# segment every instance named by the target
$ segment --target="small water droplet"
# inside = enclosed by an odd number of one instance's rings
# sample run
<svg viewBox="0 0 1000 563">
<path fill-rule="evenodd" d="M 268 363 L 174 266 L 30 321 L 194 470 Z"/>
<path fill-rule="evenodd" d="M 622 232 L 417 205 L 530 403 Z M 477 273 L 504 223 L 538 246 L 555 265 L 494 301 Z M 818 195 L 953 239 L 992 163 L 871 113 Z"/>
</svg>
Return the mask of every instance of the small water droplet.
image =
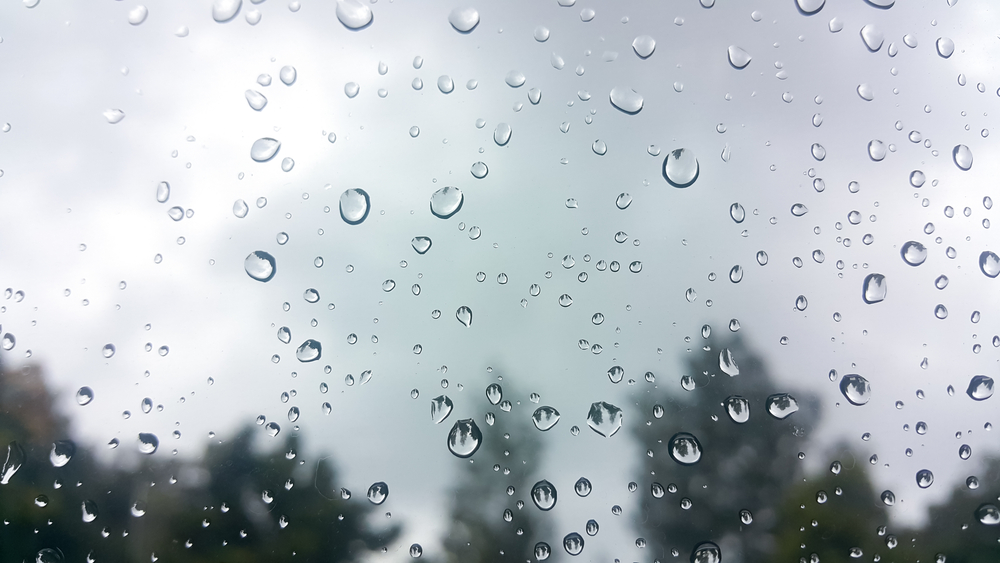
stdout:
<svg viewBox="0 0 1000 563">
<path fill-rule="evenodd" d="M 157 450 L 159 444 L 159 440 L 154 434 L 148 433 L 139 433 L 137 446 L 140 453 L 151 455 Z"/>
<path fill-rule="evenodd" d="M 469 7 L 456 8 L 450 12 L 448 20 L 454 29 L 462 33 L 469 33 L 477 26 L 480 21 L 480 14 L 476 9 Z"/>
<path fill-rule="evenodd" d="M 601 401 L 592 404 L 589 411 L 587 421 L 590 428 L 602 436 L 609 437 L 615 434 L 622 427 L 622 410 L 614 405 Z"/>
<path fill-rule="evenodd" d="M 359 0 L 337 0 L 336 15 L 339 21 L 346 27 L 353 30 L 364 28 L 372 22 L 373 16 L 371 9 Z"/>
<path fill-rule="evenodd" d="M 880 302 L 885 299 L 887 291 L 886 277 L 881 274 L 874 273 L 868 275 L 865 279 L 863 285 L 863 299 L 866 303 L 871 304 Z"/>
<path fill-rule="evenodd" d="M 431 197 L 430 202 L 430 209 L 433 215 L 440 218 L 445 219 L 449 218 L 459 211 L 463 205 L 464 197 L 461 191 L 456 187 L 444 187 L 434 192 Z"/>
<path fill-rule="evenodd" d="M 456 317 L 460 323 L 467 327 L 471 327 L 473 317 L 472 312 L 470 308 L 466 306 L 460 306 L 456 312 Z"/>
<path fill-rule="evenodd" d="M 212 16 L 215 21 L 221 23 L 226 22 L 234 18 L 241 8 L 242 0 L 214 0 L 212 8 Z"/>
<path fill-rule="evenodd" d="M 768 411 L 774 418 L 783 419 L 789 416 L 800 409 L 795 398 L 790 395 L 784 394 L 775 394 L 768 397 L 766 401 L 766 407 Z"/>
<path fill-rule="evenodd" d="M 536 409 L 532 415 L 532 421 L 536 428 L 541 431 L 548 431 L 556 425 L 560 418 L 560 413 L 554 408 L 550 406 L 543 406 Z"/>
<path fill-rule="evenodd" d="M 122 110 L 118 109 L 109 109 L 104 111 L 102 115 L 103 115 L 109 124 L 117 124 L 125 118 L 125 114 Z"/>
<path fill-rule="evenodd" d="M 942 37 L 936 40 L 936 49 L 939 55 L 944 58 L 949 58 L 954 53 L 955 47 L 954 41 L 951 39 L 946 37 Z"/>
<path fill-rule="evenodd" d="M 472 456 L 479 448 L 482 442 L 483 437 L 481 432 L 473 419 L 463 419 L 456 422 L 449 433 L 447 441 L 448 449 L 456 456 L 460 458 L 467 458 Z"/>
<path fill-rule="evenodd" d="M 268 253 L 263 251 L 254 251 L 245 258 L 244 266 L 246 273 L 253 279 L 263 282 L 268 282 L 273 278 L 276 272 L 276 265 L 274 257 Z"/>
<path fill-rule="evenodd" d="M 982 401 L 991 397 L 993 393 L 994 380 L 990 377 L 983 375 L 976 375 L 971 379 L 966 392 L 971 399 L 978 401 Z"/>
<path fill-rule="evenodd" d="M 578 555 L 583 551 L 584 545 L 584 539 L 577 532 L 572 532 L 564 537 L 563 542 L 563 546 L 567 553 L 574 556 Z"/>
<path fill-rule="evenodd" d="M 322 347 L 320 342 L 312 339 L 306 339 L 296 350 L 296 358 L 301 362 L 305 363 L 315 361 L 320 359 L 322 354 Z"/>
<path fill-rule="evenodd" d="M 454 89 L 454 83 L 450 76 L 446 75 L 441 75 L 437 80 L 437 85 L 440 91 L 445 94 L 450 94 Z"/>
<path fill-rule="evenodd" d="M 664 161 L 663 170 L 663 175 L 672 186 L 679 188 L 684 188 L 690 186 L 697 180 L 700 170 L 699 163 L 691 150 L 683 148 L 679 148 L 670 151 Z"/>
<path fill-rule="evenodd" d="M 737 69 L 743 69 L 751 62 L 752 58 L 750 54 L 740 47 L 731 44 L 728 48 L 728 58 L 730 65 Z"/>
<path fill-rule="evenodd" d="M 857 374 L 847 374 L 841 379 L 840 388 L 843 395 L 851 404 L 858 406 L 864 405 L 868 403 L 871 397 L 871 388 L 867 379 Z"/>
<path fill-rule="evenodd" d="M 867 48 L 872 52 L 878 51 L 881 47 L 884 41 L 884 34 L 872 24 L 868 24 L 861 28 L 860 34 L 863 41 Z"/>
<path fill-rule="evenodd" d="M 634 90 L 630 88 L 620 87 L 616 87 L 611 90 L 609 98 L 612 105 L 616 108 L 628 114 L 636 114 L 643 108 L 643 97 Z"/>
<path fill-rule="evenodd" d="M 352 188 L 344 191 L 339 198 L 339 208 L 342 219 L 347 223 L 351 225 L 356 225 L 362 223 L 368 216 L 370 209 L 370 198 L 366 191 L 360 188 Z"/>
<path fill-rule="evenodd" d="M 273 158 L 280 148 L 281 144 L 279 140 L 264 137 L 259 139 L 252 144 L 250 157 L 257 162 L 265 162 Z"/>
</svg>

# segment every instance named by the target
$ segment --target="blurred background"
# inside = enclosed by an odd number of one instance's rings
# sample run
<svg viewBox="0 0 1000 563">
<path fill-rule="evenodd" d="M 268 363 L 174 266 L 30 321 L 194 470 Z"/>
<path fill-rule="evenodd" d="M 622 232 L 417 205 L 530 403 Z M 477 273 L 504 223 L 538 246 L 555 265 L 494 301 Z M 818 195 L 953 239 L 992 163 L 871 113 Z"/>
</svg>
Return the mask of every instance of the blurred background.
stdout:
<svg viewBox="0 0 1000 563">
<path fill-rule="evenodd" d="M 774 0 L 752 4 L 709 0 L 602 2 L 557 0 L 462 4 L 378 0 L 206 0 L 199 3 L 29 0 L 0 5 L 0 289 L 0 561 L 532 561 L 572 559 L 638 561 L 996 561 L 1000 556 L 1000 457 L 991 424 L 999 411 L 992 396 L 1000 349 L 1000 240 L 990 226 L 997 169 L 991 110 L 1000 100 L 998 14 L 987 1 Z"/>
</svg>

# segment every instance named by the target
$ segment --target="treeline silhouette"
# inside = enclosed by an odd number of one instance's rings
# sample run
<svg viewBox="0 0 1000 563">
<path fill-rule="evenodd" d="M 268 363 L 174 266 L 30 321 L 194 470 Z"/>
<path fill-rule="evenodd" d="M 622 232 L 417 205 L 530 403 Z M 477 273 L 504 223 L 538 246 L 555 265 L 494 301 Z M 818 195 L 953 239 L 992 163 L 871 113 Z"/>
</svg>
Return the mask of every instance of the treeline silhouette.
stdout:
<svg viewBox="0 0 1000 563">
<path fill-rule="evenodd" d="M 975 515 L 980 505 L 996 501 L 1000 486 L 1000 459 L 987 459 L 976 488 L 956 483 L 944 503 L 931 507 L 926 527 L 896 530 L 866 471 L 867 463 L 842 444 L 827 455 L 841 462 L 837 470 L 806 474 L 801 456 L 822 414 L 819 399 L 803 388 L 781 386 L 758 356 L 739 338 L 727 341 L 705 340 L 704 348 L 686 352 L 687 392 L 666 375 L 642 389 L 621 433 L 637 441 L 647 454 L 631 463 L 642 498 L 634 530 L 647 561 L 712 561 L 692 558 L 694 550 L 708 541 L 718 546 L 724 561 L 886 562 L 984 563 L 1000 561 L 1000 526 L 984 525 Z M 199 462 L 144 455 L 135 469 L 103 466 L 86 447 L 59 444 L 57 453 L 73 453 L 68 463 L 52 459 L 53 444 L 70 439 L 68 422 L 55 411 L 39 365 L 0 371 L 0 463 L 11 452 L 23 451 L 23 464 L 0 490 L 0 561 L 185 561 L 192 562 L 363 561 L 389 547 L 395 551 L 403 523 L 378 516 L 381 510 L 358 491 L 348 499 L 339 488 L 334 456 L 306 463 L 294 454 L 301 438 L 289 436 L 273 451 L 259 451 L 251 442 L 257 427 L 246 428 L 233 439 L 209 446 Z M 487 405 L 494 423 L 476 417 L 483 434 L 482 446 L 470 460 L 461 460 L 450 494 L 450 513 L 421 517 L 446 519 L 444 537 L 425 540 L 422 561 L 455 563 L 540 560 L 539 542 L 544 542 L 553 561 L 569 559 L 551 515 L 532 506 L 531 493 L 541 462 L 540 432 L 532 427 L 527 405 L 508 413 Z M 671 437 L 686 432 L 697 438 L 702 454 L 692 465 L 679 464 L 671 454 Z M 781 420 L 768 413 L 767 397 L 783 393 L 794 396 L 799 410 Z M 750 412 L 745 422 L 735 423 L 726 406 L 734 396 L 745 398 Z M 619 549 L 601 535 L 601 552 L 613 554 Z M 504 383 L 507 396 L 521 396 L 512 382 Z M 690 449 L 673 452 L 683 461 L 692 461 Z M 588 542 L 584 558 L 598 553 Z"/>
</svg>

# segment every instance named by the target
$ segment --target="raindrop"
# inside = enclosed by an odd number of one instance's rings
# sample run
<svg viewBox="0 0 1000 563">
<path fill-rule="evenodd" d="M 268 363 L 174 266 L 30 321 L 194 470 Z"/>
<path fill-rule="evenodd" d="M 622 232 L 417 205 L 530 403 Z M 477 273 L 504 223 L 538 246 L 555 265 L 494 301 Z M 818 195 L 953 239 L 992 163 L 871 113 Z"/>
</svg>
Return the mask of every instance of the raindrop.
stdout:
<svg viewBox="0 0 1000 563">
<path fill-rule="evenodd" d="M 339 206 L 341 217 L 347 224 L 354 225 L 362 223 L 367 217 L 370 210 L 370 198 L 366 191 L 360 188 L 351 188 L 344 191 L 341 195 L 339 201 Z"/>
<path fill-rule="evenodd" d="M 535 558 L 539 561 L 543 561 L 547 559 L 551 554 L 551 549 L 548 543 L 542 542 L 537 542 L 534 548 L 534 554 Z"/>
<path fill-rule="evenodd" d="M 280 148 L 281 144 L 278 140 L 264 137 L 266 138 L 261 138 L 254 142 L 251 148 L 251 158 L 257 162 L 265 162 L 273 158 Z"/>
<path fill-rule="evenodd" d="M 463 8 L 455 8 L 449 15 L 448 20 L 454 29 L 462 33 L 469 33 L 477 26 L 480 21 L 480 15 L 476 9 L 469 7 Z"/>
<path fill-rule="evenodd" d="M 242 0 L 214 0 L 212 8 L 212 16 L 215 21 L 221 23 L 228 21 L 234 18 L 239 11 L 242 4 Z"/>
<path fill-rule="evenodd" d="M 431 400 L 431 419 L 434 424 L 439 424 L 445 420 L 449 416 L 453 409 L 454 405 L 452 400 L 444 394 Z"/>
<path fill-rule="evenodd" d="M 885 490 L 880 495 L 882 502 L 887 506 L 893 506 L 895 502 L 895 497 L 894 493 L 890 490 Z"/>
<path fill-rule="evenodd" d="M 966 392 L 969 397 L 977 401 L 982 401 L 991 397 L 993 393 L 994 380 L 990 377 L 983 375 L 976 375 L 971 379 Z"/>
<path fill-rule="evenodd" d="M 437 85 L 440 91 L 445 94 L 450 94 L 454 89 L 454 83 L 450 76 L 446 75 L 441 75 L 437 80 Z"/>
<path fill-rule="evenodd" d="M 444 187 L 434 192 L 430 199 L 430 209 L 433 215 L 439 218 L 446 219 L 451 217 L 461 209 L 464 201 L 464 197 L 460 189 L 456 187 Z"/>
<path fill-rule="evenodd" d="M 460 458 L 467 458 L 472 456 L 479 448 L 482 442 L 483 435 L 473 419 L 463 419 L 457 421 L 449 433 L 447 441 L 448 449 L 456 456 Z"/>
<path fill-rule="evenodd" d="M 791 207 L 790 211 L 793 216 L 800 217 L 808 213 L 808 209 L 805 205 L 800 203 L 796 203 Z"/>
<path fill-rule="evenodd" d="M 766 401 L 766 407 L 769 413 L 777 419 L 783 419 L 798 411 L 799 407 L 795 398 L 790 395 L 784 394 L 775 394 L 768 397 Z"/>
<path fill-rule="evenodd" d="M 702 448 L 700 443 L 694 435 L 687 433 L 681 432 L 674 435 L 670 440 L 668 446 L 668 451 L 671 458 L 679 464 L 687 466 L 696 464 L 700 459 L 702 455 Z"/>
<path fill-rule="evenodd" d="M 655 41 L 651 36 L 643 35 L 635 38 L 632 44 L 633 49 L 638 56 L 643 59 L 648 58 L 654 52 L 656 45 Z"/>
<path fill-rule="evenodd" d="M 800 311 L 804 311 L 808 305 L 808 301 L 804 295 L 799 295 L 796 299 L 795 304 L 795 308 Z"/>
<path fill-rule="evenodd" d="M 274 422 L 270 422 L 265 425 L 265 430 L 269 437 L 274 437 L 280 432 L 280 426 Z"/>
<path fill-rule="evenodd" d="M 296 358 L 301 362 L 305 363 L 315 361 L 321 359 L 322 348 L 321 343 L 312 339 L 308 339 L 301 344 L 296 350 Z"/>
<path fill-rule="evenodd" d="M 574 485 L 574 490 L 578 496 L 583 497 L 587 497 L 591 493 L 592 489 L 592 485 L 590 481 L 584 477 L 580 477 Z"/>
<path fill-rule="evenodd" d="M 863 300 L 868 304 L 872 304 L 880 302 L 884 300 L 886 296 L 887 290 L 886 277 L 881 274 L 874 273 L 868 275 L 865 279 L 863 285 Z"/>
<path fill-rule="evenodd" d="M 551 510 L 555 505 L 557 501 L 557 493 L 556 489 L 551 483 L 546 480 L 542 480 L 534 484 L 531 491 L 531 497 L 535 505 L 540 509 L 544 511 Z"/>
<path fill-rule="evenodd" d="M 742 280 L 743 276 L 743 268 L 739 265 L 734 265 L 731 269 L 729 273 L 729 277 L 732 283 L 738 283 Z"/>
<path fill-rule="evenodd" d="M 258 250 L 253 252 L 247 256 L 244 263 L 244 267 L 247 274 L 253 279 L 263 282 L 268 282 L 273 278 L 276 272 L 276 265 L 274 257 L 266 252 Z"/>
<path fill-rule="evenodd" d="M 532 415 L 532 421 L 537 429 L 543 431 L 548 431 L 556 425 L 560 418 L 560 413 L 554 408 L 550 406 L 543 406 L 536 409 Z"/>
<path fill-rule="evenodd" d="M 432 241 L 429 237 L 421 236 L 416 236 L 411 241 L 411 245 L 415 251 L 419 254 L 423 255 L 430 249 L 432 245 Z"/>
<path fill-rule="evenodd" d="M 693 184 L 697 179 L 700 171 L 699 164 L 691 149 L 679 148 L 670 151 L 664 161 L 663 170 L 663 175 L 672 186 L 679 188 L 684 188 Z"/>
<path fill-rule="evenodd" d="M 66 440 L 54 442 L 49 455 L 49 459 L 53 467 L 62 467 L 69 463 L 75 453 L 75 445 L 72 441 Z"/>
<path fill-rule="evenodd" d="M 382 482 L 376 482 L 370 486 L 367 493 L 367 497 L 370 502 L 375 505 L 380 505 L 385 502 L 389 494 L 389 489 L 386 483 Z"/>
<path fill-rule="evenodd" d="M 985 251 L 980 254 L 979 262 L 980 268 L 984 275 L 990 278 L 996 278 L 1000 273 L 1000 256 L 990 251 Z"/>
<path fill-rule="evenodd" d="M 168 182 L 164 181 L 158 183 L 156 191 L 156 198 L 157 202 L 161 203 L 165 203 L 169 199 L 170 193 L 170 186 Z"/>
<path fill-rule="evenodd" d="M 109 124 L 116 124 L 123 120 L 125 116 L 125 114 L 122 110 L 118 109 L 109 109 L 105 111 L 104 110 L 103 115 Z"/>
<path fill-rule="evenodd" d="M 512 70 L 505 75 L 505 81 L 509 87 L 516 88 L 522 86 L 525 82 L 526 79 L 524 74 L 521 72 L 516 70 Z"/>
<path fill-rule="evenodd" d="M 728 56 L 729 62 L 735 69 L 743 69 L 750 63 L 752 59 L 751 55 L 741 48 L 735 45 L 730 45 L 728 48 Z"/>
<path fill-rule="evenodd" d="M 887 151 L 885 144 L 879 140 L 871 140 L 868 145 L 868 153 L 871 159 L 876 162 L 881 161 L 885 158 Z"/>
<path fill-rule="evenodd" d="M 494 132 L 494 141 L 500 146 L 504 146 L 509 142 L 511 135 L 511 127 L 505 123 L 499 123 Z"/>
<path fill-rule="evenodd" d="M 863 26 L 860 32 L 861 37 L 867 48 L 872 52 L 878 51 L 882 46 L 884 39 L 884 34 L 874 26 L 870 24 Z"/>
<path fill-rule="evenodd" d="M 733 395 L 726 399 L 726 406 L 727 412 L 731 420 L 736 423 L 742 424 L 748 421 L 750 416 L 750 406 L 748 400 L 741 396 Z"/>
<path fill-rule="evenodd" d="M 690 559 L 690 563 L 722 563 L 722 556 L 720 548 L 713 542 L 706 541 L 696 545 L 691 554 Z M 800 6 L 808 0 L 797 0 Z M 822 7 L 822 1 L 819 6 Z"/>
<path fill-rule="evenodd" d="M 131 25 L 139 25 L 144 22 L 148 15 L 148 10 L 145 6 L 139 5 L 128 12 L 127 19 Z"/>
<path fill-rule="evenodd" d="M 563 541 L 563 545 L 566 551 L 571 555 L 575 556 L 580 554 L 584 547 L 584 539 L 577 532 L 572 532 L 564 537 Z"/>
<path fill-rule="evenodd" d="M 243 199 L 239 199 L 234 202 L 233 211 L 234 215 L 238 218 L 244 218 L 248 215 L 249 207 Z"/>
<path fill-rule="evenodd" d="M 549 29 L 543 26 L 539 26 L 535 28 L 533 35 L 534 39 L 539 42 L 543 42 L 547 41 L 550 35 Z"/>
<path fill-rule="evenodd" d="M 155 453 L 159 444 L 158 438 L 153 433 L 139 433 L 137 446 L 139 452 L 148 455 Z"/>
<path fill-rule="evenodd" d="M 253 110 L 260 111 L 267 105 L 267 98 L 265 98 L 263 94 L 255 90 L 248 90 L 242 94 L 246 96 L 247 102 Z"/>
<path fill-rule="evenodd" d="M 730 215 L 733 220 L 738 224 L 743 222 L 745 218 L 745 211 L 742 205 L 738 203 L 733 203 L 730 207 Z"/>
<path fill-rule="evenodd" d="M 917 484 L 920 488 L 925 489 L 931 486 L 934 480 L 933 474 L 930 470 L 926 469 L 922 469 L 916 473 L 916 480 Z"/>
<path fill-rule="evenodd" d="M 6 457 L 2 465 L 0 465 L 0 485 L 6 485 L 23 464 L 25 459 L 24 451 L 16 441 L 13 441 L 8 444 Z"/>
<path fill-rule="evenodd" d="M 643 97 L 634 90 L 630 88 L 620 87 L 614 87 L 610 93 L 610 101 L 613 106 L 622 111 L 629 114 L 636 114 L 642 109 L 643 103 Z"/>
<path fill-rule="evenodd" d="M 606 154 L 607 150 L 607 146 L 605 142 L 598 139 L 594 141 L 592 145 L 592 149 L 595 154 L 602 156 Z"/>
<path fill-rule="evenodd" d="M 975 514 L 978 520 L 983 524 L 993 526 L 1000 525 L 1000 510 L 996 505 L 990 504 L 981 504 L 976 510 Z"/>
<path fill-rule="evenodd" d="M 863 100 L 868 101 L 872 101 L 874 97 L 873 91 L 870 85 L 866 83 L 862 83 L 857 88 L 857 93 Z"/>
<path fill-rule="evenodd" d="M 359 0 L 337 0 L 336 15 L 339 21 L 345 26 L 350 29 L 359 29 L 363 28 L 371 23 L 373 16 L 371 9 L 364 4 Z"/>
<path fill-rule="evenodd" d="M 614 405 L 603 401 L 592 403 L 587 418 L 588 426 L 600 435 L 607 437 L 613 436 L 621 427 L 623 417 L 622 410 Z"/>
<path fill-rule="evenodd" d="M 286 344 L 290 343 L 291 337 L 291 333 L 289 327 L 280 327 L 277 332 L 277 336 L 280 341 Z"/>
<path fill-rule="evenodd" d="M 952 153 L 954 162 L 961 170 L 966 171 L 972 167 L 973 161 L 972 151 L 965 145 L 955 145 Z"/>
<path fill-rule="evenodd" d="M 456 317 L 460 323 L 467 327 L 471 327 L 473 317 L 472 315 L 472 311 L 469 307 L 465 306 L 460 306 L 456 312 Z"/>
<path fill-rule="evenodd" d="M 79 405 L 83 406 L 87 405 L 92 401 L 94 397 L 94 393 L 92 389 L 88 387 L 84 386 L 79 389 L 76 394 L 76 400 Z"/>
<path fill-rule="evenodd" d="M 288 65 L 281 68 L 279 72 L 279 79 L 286 85 L 292 85 L 295 81 L 297 77 L 297 70 L 292 66 Z"/>
<path fill-rule="evenodd" d="M 82 515 L 82 521 L 85 523 L 90 523 L 94 521 L 98 518 L 99 512 L 96 502 L 89 500 L 85 500 L 81 503 Z"/>
<path fill-rule="evenodd" d="M 944 58 L 949 58 L 954 53 L 955 47 L 954 41 L 946 37 L 941 37 L 936 42 L 936 48 L 939 55 Z"/>
</svg>

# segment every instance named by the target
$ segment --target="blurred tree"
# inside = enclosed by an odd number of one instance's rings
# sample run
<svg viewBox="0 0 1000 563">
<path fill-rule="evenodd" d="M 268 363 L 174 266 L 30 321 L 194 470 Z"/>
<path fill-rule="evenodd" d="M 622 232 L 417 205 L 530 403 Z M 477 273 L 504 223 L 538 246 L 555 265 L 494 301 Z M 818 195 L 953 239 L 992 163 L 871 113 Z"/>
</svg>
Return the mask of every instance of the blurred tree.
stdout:
<svg viewBox="0 0 1000 563">
<path fill-rule="evenodd" d="M 1000 561 L 1000 526 L 983 524 L 977 516 L 977 510 L 984 504 L 1000 505 L 996 494 L 1000 486 L 1000 458 L 992 457 L 985 460 L 979 473 L 971 477 L 974 489 L 969 487 L 969 481 L 955 484 L 948 499 L 941 504 L 930 508 L 928 522 L 924 529 L 906 530 L 898 534 L 900 544 L 906 543 L 904 553 L 908 555 L 907 561 L 935 561 L 938 554 L 945 555 L 947 563 L 983 563 Z"/>
<path fill-rule="evenodd" d="M 460 466 L 452 496 L 454 500 L 450 516 L 449 532 L 443 539 L 444 559 L 451 563 L 466 563 L 508 561 L 521 562 L 534 559 L 533 551 L 537 542 L 545 541 L 554 548 L 561 546 L 547 537 L 548 525 L 543 513 L 534 504 L 530 496 L 533 485 L 540 480 L 540 451 L 539 431 L 533 425 L 530 417 L 536 404 L 526 402 L 512 406 L 509 413 L 498 406 L 477 422 L 483 433 L 482 447 L 470 460 L 454 460 Z M 503 389 L 504 398 L 524 396 L 511 384 L 505 383 Z M 449 426 L 455 421 L 449 420 L 442 425 Z M 493 425 L 486 420 L 494 417 Z"/>
<path fill-rule="evenodd" d="M 337 477 L 330 457 L 307 463 L 294 454 L 300 439 L 292 434 L 274 451 L 256 451 L 251 442 L 257 427 L 246 428 L 233 439 L 209 446 L 201 462 L 145 455 L 137 468 L 101 467 L 86 448 L 68 443 L 66 421 L 56 415 L 39 366 L 29 366 L 16 373 L 0 369 L 0 461 L 6 458 L 7 445 L 14 441 L 24 453 L 24 463 L 5 485 L 0 486 L 0 563 L 39 560 L 50 561 L 158 561 L 218 562 L 291 561 L 303 562 L 352 561 L 365 558 L 370 551 L 390 544 L 398 535 L 398 526 L 370 526 L 376 508 L 366 497 L 366 490 L 347 499 L 334 487 Z M 59 446 L 73 453 L 66 463 L 50 460 L 54 440 L 67 441 Z"/>
<path fill-rule="evenodd" d="M 802 473 L 797 454 L 805 449 L 807 438 L 819 417 L 819 402 L 814 396 L 776 382 L 762 360 L 739 339 L 723 342 L 713 339 L 692 350 L 680 387 L 675 377 L 659 376 L 655 387 L 639 398 L 638 405 L 644 415 L 630 428 L 634 437 L 647 451 L 636 480 L 645 491 L 641 505 L 643 516 L 638 532 L 646 540 L 648 552 L 659 554 L 675 550 L 686 558 L 701 541 L 712 541 L 721 547 L 724 559 L 744 561 L 772 561 L 776 544 L 775 536 L 786 523 L 778 515 L 783 497 Z M 696 463 L 684 466 L 670 457 L 670 438 L 680 432 L 692 434 L 700 444 L 702 454 Z M 797 402 L 798 410 L 780 420 L 767 412 L 768 396 L 788 392 Z M 736 423 L 727 412 L 727 399 L 734 396 L 744 398 L 750 414 L 744 423 Z M 692 455 L 680 442 L 678 454 Z"/>
<path fill-rule="evenodd" d="M 886 544 L 895 538 L 885 527 L 888 518 L 885 506 L 869 480 L 864 462 L 856 462 L 854 454 L 844 445 L 834 449 L 840 459 L 831 462 L 831 470 L 800 480 L 786 492 L 778 514 L 781 524 L 776 544 L 775 561 L 850 561 L 852 550 L 859 550 L 864 561 L 870 561 L 878 553 L 884 558 L 889 550 Z M 902 562 L 910 559 L 894 559 Z"/>
</svg>

